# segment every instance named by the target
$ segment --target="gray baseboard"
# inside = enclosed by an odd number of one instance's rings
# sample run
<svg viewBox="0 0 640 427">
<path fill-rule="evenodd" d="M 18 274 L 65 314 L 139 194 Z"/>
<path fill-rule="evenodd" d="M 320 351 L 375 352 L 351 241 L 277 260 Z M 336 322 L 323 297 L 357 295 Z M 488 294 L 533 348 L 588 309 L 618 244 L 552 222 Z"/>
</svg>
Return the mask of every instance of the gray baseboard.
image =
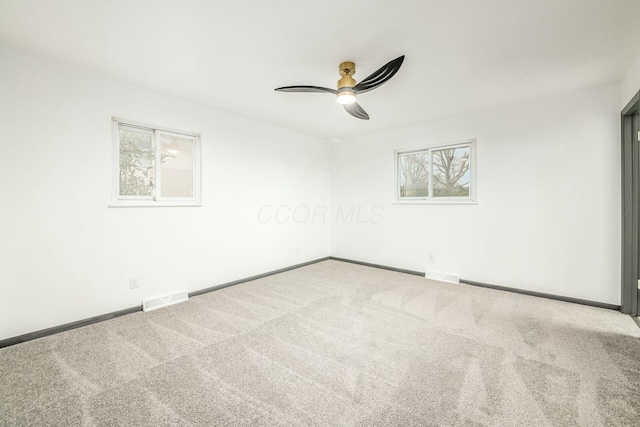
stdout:
<svg viewBox="0 0 640 427">
<path fill-rule="evenodd" d="M 112 312 L 44 329 L 5 339 L 0 341 L 0 348 L 6 347 L 35 339 L 85 326 L 141 311 L 142 305 Z M 302 263 L 233 281 L 188 293 L 191 297 L 262 278 L 324 261 L 329 259 L 413 275 L 424 276 L 424 272 L 410 270 L 366 262 L 336 257 L 325 257 Z M 531 291 L 462 279 L 459 282 L 470 285 L 550 299 L 620 311 L 620 306 L 611 304 Z M 634 321 L 640 326 L 640 319 L 633 317 Z"/>
<path fill-rule="evenodd" d="M 351 263 L 366 266 L 398 272 L 408 274 L 420 276 L 424 276 L 426 272 L 422 272 L 393 267 L 377 264 L 354 260 L 331 256 L 330 259 L 333 260 Z"/>
<path fill-rule="evenodd" d="M 464 279 L 460 279 L 460 282 L 463 283 L 475 286 L 516 293 L 538 297 L 556 300 L 578 304 L 619 311 L 621 307 L 617 305 L 595 301 L 563 296 L 526 290 L 497 285 L 483 283 Z"/>
<path fill-rule="evenodd" d="M 108 313 L 84 319 L 44 329 L 9 338 L 0 340 L 0 348 L 6 347 L 32 340 L 61 332 L 78 328 L 133 313 L 138 312 L 142 310 L 142 305 L 133 307 Z"/>
<path fill-rule="evenodd" d="M 0 340 L 0 348 L 6 347 L 43 337 L 70 330 L 108 320 L 125 315 L 134 313 L 142 310 L 142 305 L 112 312 L 44 329 L 9 338 Z M 302 263 L 261 274 L 237 280 L 195 291 L 189 293 L 189 297 L 195 296 L 258 279 L 298 268 L 323 261 L 328 260 L 329 257 L 322 258 Z"/>
<path fill-rule="evenodd" d="M 193 297 L 199 295 L 218 290 L 243 283 L 259 279 L 284 272 L 302 267 L 324 261 L 330 259 L 330 257 L 325 257 L 318 259 L 271 271 L 264 273 L 241 279 L 195 291 L 189 293 L 189 297 Z"/>
<path fill-rule="evenodd" d="M 621 307 L 618 305 L 562 296 L 553 294 L 543 293 L 521 289 L 504 286 L 489 284 L 460 278 L 460 282 L 465 284 L 492 289 L 516 293 L 532 296 L 556 300 L 595 307 L 619 311 Z M 330 257 L 330 259 L 340 261 L 393 271 L 415 275 L 424 276 L 425 272 L 420 272 L 360 261 L 336 257 Z"/>
</svg>

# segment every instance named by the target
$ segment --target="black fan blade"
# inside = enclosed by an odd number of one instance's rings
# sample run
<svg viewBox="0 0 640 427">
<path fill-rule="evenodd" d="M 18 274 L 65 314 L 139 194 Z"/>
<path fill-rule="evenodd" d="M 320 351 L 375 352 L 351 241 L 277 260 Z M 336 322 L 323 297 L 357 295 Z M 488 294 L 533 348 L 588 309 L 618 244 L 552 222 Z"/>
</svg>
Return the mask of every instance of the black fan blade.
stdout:
<svg viewBox="0 0 640 427">
<path fill-rule="evenodd" d="M 275 91 L 290 92 L 296 92 L 317 93 L 329 93 L 337 95 L 337 90 L 322 87 L 312 86 L 287 86 L 285 87 L 276 88 Z"/>
<path fill-rule="evenodd" d="M 356 102 L 352 103 L 343 105 L 344 109 L 351 115 L 359 119 L 368 120 L 369 120 L 369 116 L 363 108 Z"/>
<path fill-rule="evenodd" d="M 389 62 L 363 80 L 354 87 L 354 91 L 358 94 L 370 91 L 385 83 L 394 76 L 402 64 L 405 56 L 403 55 Z"/>
</svg>

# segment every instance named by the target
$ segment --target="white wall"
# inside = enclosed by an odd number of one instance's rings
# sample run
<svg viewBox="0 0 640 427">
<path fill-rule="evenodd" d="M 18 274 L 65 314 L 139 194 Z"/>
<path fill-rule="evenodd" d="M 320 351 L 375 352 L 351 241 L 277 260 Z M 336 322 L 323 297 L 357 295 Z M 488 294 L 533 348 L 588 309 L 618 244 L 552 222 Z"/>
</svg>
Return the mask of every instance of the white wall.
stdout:
<svg viewBox="0 0 640 427">
<path fill-rule="evenodd" d="M 621 83 L 622 107 L 626 106 L 633 96 L 635 96 L 640 90 L 640 57 L 638 57 L 624 78 Z"/>
<path fill-rule="evenodd" d="M 324 141 L 62 65 L 0 50 L 0 339 L 134 306 L 145 298 L 178 289 L 195 290 L 329 255 L 423 271 L 427 269 L 458 273 L 466 279 L 615 304 L 619 304 L 620 224 L 619 118 L 621 86 L 611 85 L 485 111 L 455 116 L 343 140 L 330 148 Z M 111 116 L 202 133 L 203 208 L 109 208 L 112 177 Z M 478 138 L 478 205 L 414 206 L 393 205 L 393 150 L 471 138 Z M 640 65 L 637 61 L 622 85 L 622 98 L 640 87 Z M 317 210 L 314 220 L 292 221 L 289 209 L 301 206 Z M 277 222 L 264 210 L 261 223 L 257 216 L 264 205 L 283 208 Z M 331 220 L 323 222 L 324 207 L 328 205 L 331 180 Z M 140 290 L 128 290 L 130 276 L 140 277 Z M 434 254 L 435 262 L 427 264 L 427 255 Z"/>
<path fill-rule="evenodd" d="M 327 205 L 329 201 L 330 146 L 324 141 L 75 69 L 0 50 L 0 339 L 138 305 L 143 298 L 179 289 L 195 290 L 329 255 L 329 225 L 320 221 L 259 222 L 257 213 L 262 205 Z M 203 208 L 109 208 L 112 179 L 111 116 L 202 133 L 202 170 Z M 139 276 L 141 289 L 129 290 L 129 276 Z"/>
<path fill-rule="evenodd" d="M 457 273 L 464 279 L 614 304 L 620 304 L 620 220 L 619 85 L 610 85 L 539 100 L 441 119 L 347 139 L 332 145 L 333 160 L 331 188 L 333 217 L 331 255 L 419 271 L 431 270 Z M 460 140 L 477 137 L 478 205 L 394 205 L 393 150 Z M 361 216 L 343 219 L 350 207 L 361 207 Z M 343 218 L 335 218 L 339 208 L 343 208 Z M 435 262 L 427 264 L 428 254 L 433 254 Z M 382 217 L 371 214 L 376 208 Z"/>
</svg>

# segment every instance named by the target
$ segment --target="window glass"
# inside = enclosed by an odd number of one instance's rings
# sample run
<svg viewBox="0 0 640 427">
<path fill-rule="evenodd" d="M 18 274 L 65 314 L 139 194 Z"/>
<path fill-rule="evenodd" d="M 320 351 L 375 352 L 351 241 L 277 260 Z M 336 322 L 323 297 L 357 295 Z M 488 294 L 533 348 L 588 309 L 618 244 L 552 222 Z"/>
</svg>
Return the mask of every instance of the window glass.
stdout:
<svg viewBox="0 0 640 427">
<path fill-rule="evenodd" d="M 160 135 L 161 151 L 161 189 L 162 197 L 170 197 L 193 198 L 193 172 L 194 158 L 193 154 L 194 138 L 162 134 Z"/>
<path fill-rule="evenodd" d="M 112 122 L 114 157 L 113 168 L 114 166 L 112 201 L 111 206 L 119 207 L 132 206 L 201 206 L 200 136 L 194 133 L 169 130 L 132 122 L 126 122 L 113 118 Z"/>
<path fill-rule="evenodd" d="M 399 192 L 400 197 L 429 197 L 429 162 L 428 151 L 423 152 L 418 152 L 402 154 L 398 154 L 398 170 Z"/>
<path fill-rule="evenodd" d="M 406 201 L 410 203 L 462 203 L 475 202 L 475 139 L 463 142 L 404 151 L 396 153 L 396 196 L 398 201 Z"/>
<path fill-rule="evenodd" d="M 119 194 L 123 196 L 153 197 L 155 184 L 155 149 L 153 141 L 153 133 L 145 130 L 120 126 L 119 131 Z"/>
<path fill-rule="evenodd" d="M 436 150 L 432 150 L 433 184 L 433 197 L 469 197 L 470 193 L 470 147 L 466 146 L 464 147 L 452 148 Z"/>
</svg>

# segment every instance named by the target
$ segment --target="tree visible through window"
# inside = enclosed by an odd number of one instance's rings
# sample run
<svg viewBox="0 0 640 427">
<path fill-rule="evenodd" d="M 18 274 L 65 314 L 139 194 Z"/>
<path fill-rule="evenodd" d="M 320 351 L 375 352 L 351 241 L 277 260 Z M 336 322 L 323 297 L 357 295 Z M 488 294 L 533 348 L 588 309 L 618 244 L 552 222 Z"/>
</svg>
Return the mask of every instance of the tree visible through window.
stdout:
<svg viewBox="0 0 640 427">
<path fill-rule="evenodd" d="M 459 147 L 432 151 L 433 163 L 433 197 L 469 197 L 470 193 L 470 147 Z"/>
<path fill-rule="evenodd" d="M 397 191 L 398 200 L 409 200 L 413 199 L 422 200 L 473 200 L 473 169 L 472 155 L 474 150 L 475 140 L 464 143 L 441 147 L 437 147 L 396 153 Z"/>
<path fill-rule="evenodd" d="M 399 154 L 400 186 L 400 193 L 401 197 L 427 197 L 429 189 L 429 160 L 427 152 Z"/>
<path fill-rule="evenodd" d="M 119 194 L 122 196 L 132 196 L 153 197 L 155 186 L 154 182 L 155 176 L 155 148 L 153 144 L 153 133 L 147 132 L 133 128 L 120 127 L 119 132 Z"/>
</svg>

